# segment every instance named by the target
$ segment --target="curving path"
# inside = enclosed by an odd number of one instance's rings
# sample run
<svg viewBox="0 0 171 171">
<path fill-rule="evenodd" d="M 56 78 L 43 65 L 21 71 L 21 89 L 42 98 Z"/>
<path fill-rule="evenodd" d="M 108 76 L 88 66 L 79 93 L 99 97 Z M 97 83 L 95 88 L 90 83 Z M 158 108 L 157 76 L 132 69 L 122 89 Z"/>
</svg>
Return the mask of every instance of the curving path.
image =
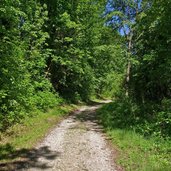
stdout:
<svg viewBox="0 0 171 171">
<path fill-rule="evenodd" d="M 74 113 L 74 115 L 70 116 L 59 124 L 44 140 L 36 149 L 43 155 L 39 155 L 34 162 L 34 164 L 31 163 L 25 166 L 25 169 L 19 169 L 25 171 L 38 171 L 42 170 L 47 171 L 116 171 L 113 158 L 112 157 L 112 150 L 108 146 L 104 134 L 103 134 L 101 126 L 98 125 L 95 114 L 97 109 L 102 105 L 96 105 L 92 107 L 87 106 L 83 107 Z M 108 101 L 102 102 L 107 103 Z M 34 153 L 32 157 L 34 158 Z"/>
</svg>

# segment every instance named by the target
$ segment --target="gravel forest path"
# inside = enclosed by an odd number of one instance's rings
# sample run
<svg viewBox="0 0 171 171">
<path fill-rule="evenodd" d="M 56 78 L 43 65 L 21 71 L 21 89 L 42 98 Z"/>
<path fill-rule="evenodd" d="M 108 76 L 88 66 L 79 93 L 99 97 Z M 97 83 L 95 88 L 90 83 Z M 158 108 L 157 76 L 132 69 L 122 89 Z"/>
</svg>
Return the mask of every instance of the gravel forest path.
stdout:
<svg viewBox="0 0 171 171">
<path fill-rule="evenodd" d="M 36 165 L 34 164 L 33 166 L 29 165 L 23 170 L 26 171 L 38 171 L 42 170 L 47 171 L 116 171 L 116 169 L 113 158 L 112 151 L 109 146 L 102 128 L 98 123 L 96 116 L 96 111 L 101 105 L 97 104 L 93 106 L 87 106 L 83 107 L 70 116 L 66 119 L 61 122 L 56 128 L 52 130 L 49 134 L 44 140 L 44 141 L 37 146 L 42 155 L 37 159 Z M 107 103 L 110 101 L 105 101 L 101 103 Z"/>
</svg>

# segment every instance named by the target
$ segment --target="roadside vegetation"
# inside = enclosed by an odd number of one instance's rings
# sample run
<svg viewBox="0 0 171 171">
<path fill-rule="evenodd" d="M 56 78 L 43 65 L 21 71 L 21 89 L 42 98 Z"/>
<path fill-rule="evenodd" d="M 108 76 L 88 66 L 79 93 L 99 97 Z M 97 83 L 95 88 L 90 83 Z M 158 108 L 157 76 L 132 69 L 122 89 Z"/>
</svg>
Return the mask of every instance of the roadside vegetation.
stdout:
<svg viewBox="0 0 171 171">
<path fill-rule="evenodd" d="M 145 105 L 145 107 L 137 105 L 127 98 L 120 97 L 119 99 L 116 99 L 111 103 L 104 106 L 98 110 L 98 117 L 106 132 L 110 138 L 114 146 L 118 151 L 118 155 L 115 161 L 122 166 L 125 170 L 148 171 L 169 171 L 171 164 L 171 149 L 170 128 L 168 123 L 164 120 L 159 120 L 162 112 L 157 111 L 157 107 L 156 106 L 151 109 Z M 162 125 L 166 122 L 165 127 Z"/>
<path fill-rule="evenodd" d="M 0 3 L 0 53 L 1 53 L 0 64 L 0 131 L 3 132 L 14 124 L 18 123 L 26 117 L 32 117 L 32 111 L 39 109 L 43 111 L 53 107 L 59 104 L 63 101 L 74 103 L 81 101 L 87 101 L 93 96 L 100 96 L 112 87 L 108 88 L 108 83 L 113 80 L 112 72 L 118 75 L 123 75 L 124 65 L 124 61 L 118 60 L 124 56 L 124 48 L 121 42 L 119 33 L 104 25 L 105 19 L 100 16 L 105 10 L 105 2 L 102 0 L 91 4 L 91 0 L 61 1 L 52 1 L 46 0 L 38 1 L 30 0 L 26 2 L 25 0 L 18 0 L 14 2 L 10 0 L 2 0 Z"/>
<path fill-rule="evenodd" d="M 19 152 L 19 151 L 25 154 L 33 149 L 38 143 L 42 141 L 42 140 L 48 133 L 51 130 L 63 119 L 73 112 L 73 111 L 77 109 L 78 106 L 74 105 L 61 105 L 49 110 L 46 112 L 41 112 L 39 111 L 32 113 L 32 118 L 28 117 L 23 120 L 21 124 L 16 124 L 8 129 L 5 133 L 1 134 L 0 135 L 0 164 L 1 166 L 4 162 L 7 167 L 7 162 L 18 161 L 20 156 L 22 156 Z"/>
<path fill-rule="evenodd" d="M 171 4 L 171 1 L 164 1 L 160 0 L 152 1 L 121 1 L 113 0 L 108 2 L 110 7 L 108 18 L 109 24 L 110 26 L 116 29 L 120 29 L 125 40 L 127 51 L 127 66 L 125 72 L 125 76 L 118 92 L 113 95 L 113 103 L 103 106 L 98 112 L 101 123 L 105 128 L 115 147 L 117 147 L 119 152 L 119 158 L 117 158 L 117 162 L 121 164 L 126 170 L 149 171 L 157 170 L 158 171 L 169 171 L 171 167 L 171 76 L 171 62 L 170 60 L 171 52 L 169 48 L 170 44 L 171 27 L 169 27 L 171 18 L 169 13 Z"/>
</svg>

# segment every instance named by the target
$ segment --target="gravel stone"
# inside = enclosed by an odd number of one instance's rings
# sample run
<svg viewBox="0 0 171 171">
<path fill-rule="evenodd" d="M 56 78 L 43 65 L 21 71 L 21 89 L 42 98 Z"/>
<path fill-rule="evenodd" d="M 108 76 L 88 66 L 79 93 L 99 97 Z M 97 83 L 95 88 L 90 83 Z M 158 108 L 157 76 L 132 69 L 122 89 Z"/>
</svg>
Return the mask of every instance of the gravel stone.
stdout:
<svg viewBox="0 0 171 171">
<path fill-rule="evenodd" d="M 112 150 L 108 147 L 102 127 L 99 125 L 95 115 L 96 111 L 101 105 L 97 105 L 92 107 L 85 106 L 78 110 L 75 114 L 64 120 L 45 138 L 43 142 L 36 147 L 38 149 L 44 148 L 44 147 L 48 148 L 49 155 L 48 153 L 45 158 L 45 156 L 40 156 L 37 160 L 37 166 L 41 166 L 43 167 L 28 166 L 27 169 L 23 169 L 23 171 L 38 171 L 42 170 L 49 171 L 116 171 L 116 169 L 112 154 Z"/>
</svg>

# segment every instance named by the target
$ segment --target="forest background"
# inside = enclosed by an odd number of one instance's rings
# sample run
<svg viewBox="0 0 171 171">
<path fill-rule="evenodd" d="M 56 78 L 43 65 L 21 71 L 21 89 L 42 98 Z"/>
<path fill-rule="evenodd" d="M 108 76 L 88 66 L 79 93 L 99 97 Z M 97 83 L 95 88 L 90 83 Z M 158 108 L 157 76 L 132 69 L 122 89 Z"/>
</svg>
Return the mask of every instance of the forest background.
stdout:
<svg viewBox="0 0 171 171">
<path fill-rule="evenodd" d="M 171 1 L 155 0 L 131 0 L 127 1 L 123 0 L 70 0 L 66 1 L 60 0 L 18 0 L 14 1 L 10 0 L 0 0 L 0 98 L 0 128 L 1 132 L 5 131 L 11 126 L 22 121 L 26 117 L 32 117 L 35 110 L 39 110 L 44 111 L 57 105 L 61 105 L 66 102 L 75 103 L 82 101 L 88 101 L 92 98 L 113 98 L 114 102 L 108 106 L 109 112 L 103 112 L 103 124 L 110 128 L 116 126 L 121 128 L 125 126 L 139 132 L 145 136 L 154 136 L 166 139 L 170 139 L 171 133 L 171 39 L 171 15 L 170 13 Z"/>
</svg>

